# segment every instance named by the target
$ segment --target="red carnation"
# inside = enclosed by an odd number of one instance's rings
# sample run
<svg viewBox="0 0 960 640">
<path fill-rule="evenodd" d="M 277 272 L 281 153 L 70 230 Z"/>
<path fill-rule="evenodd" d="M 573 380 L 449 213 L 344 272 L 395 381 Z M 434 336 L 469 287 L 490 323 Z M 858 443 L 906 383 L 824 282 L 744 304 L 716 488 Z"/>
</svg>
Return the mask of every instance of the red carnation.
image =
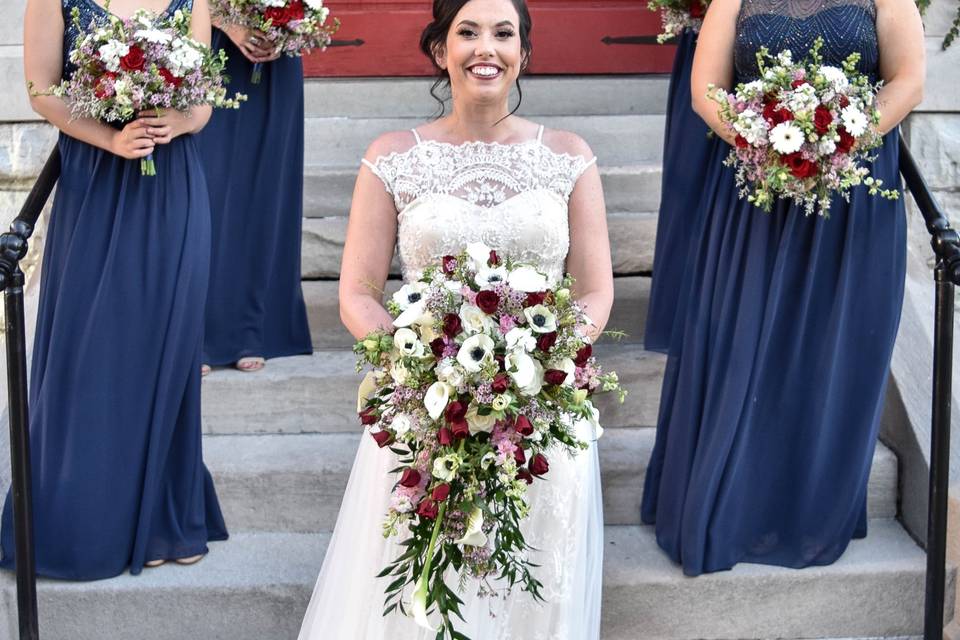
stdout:
<svg viewBox="0 0 960 640">
<path fill-rule="evenodd" d="M 443 323 L 443 333 L 450 338 L 453 338 L 462 332 L 462 322 L 460 318 L 457 314 L 449 313 L 444 316 Z"/>
<path fill-rule="evenodd" d="M 445 340 L 442 338 L 437 338 L 429 343 L 431 350 L 434 355 L 438 359 L 442 357 L 446 344 Z"/>
<path fill-rule="evenodd" d="M 568 374 L 564 371 L 555 369 L 549 369 L 544 373 L 544 378 L 547 383 L 553 385 L 559 385 L 563 384 Z"/>
<path fill-rule="evenodd" d="M 495 291 L 485 290 L 478 293 L 476 297 L 476 304 L 485 314 L 492 314 L 496 312 L 500 302 L 500 297 Z"/>
<path fill-rule="evenodd" d="M 175 76 L 168 69 L 164 68 L 159 68 L 158 72 L 167 84 L 169 84 L 175 87 L 179 87 L 182 83 L 182 79 Z"/>
<path fill-rule="evenodd" d="M 442 270 L 444 274 L 450 275 L 454 272 L 457 266 L 457 261 L 456 257 L 449 255 L 442 257 Z"/>
<path fill-rule="evenodd" d="M 527 294 L 526 305 L 524 306 L 530 307 L 538 305 L 543 303 L 546 297 L 546 292 L 533 292 Z"/>
<path fill-rule="evenodd" d="M 505 373 L 500 373 L 495 376 L 491 386 L 492 391 L 499 394 L 505 392 L 509 387 L 509 376 Z"/>
<path fill-rule="evenodd" d="M 737 148 L 746 148 L 750 146 L 748 141 L 741 135 L 737 134 L 735 138 L 735 144 Z"/>
<path fill-rule="evenodd" d="M 379 447 L 382 448 L 392 443 L 393 441 L 393 436 L 390 432 L 385 430 L 382 430 L 371 434 L 374 439 Z"/>
<path fill-rule="evenodd" d="M 453 441 L 453 437 L 452 432 L 448 427 L 444 427 L 439 430 L 438 435 L 438 441 L 441 446 L 450 446 Z"/>
<path fill-rule="evenodd" d="M 517 433 L 525 437 L 532 435 L 534 431 L 533 425 L 527 417 L 523 415 L 517 416 L 514 427 Z"/>
<path fill-rule="evenodd" d="M 421 481 L 421 475 L 417 470 L 410 468 L 405 468 L 399 481 L 400 485 L 407 488 L 412 488 L 418 486 Z"/>
<path fill-rule="evenodd" d="M 492 249 L 489 254 L 488 265 L 491 266 L 496 266 L 500 265 L 501 261 L 496 251 Z"/>
<path fill-rule="evenodd" d="M 368 407 L 359 412 L 359 416 L 360 420 L 363 425 L 370 425 L 374 424 L 378 421 L 378 417 L 375 413 L 375 407 Z"/>
<path fill-rule="evenodd" d="M 541 454 L 535 454 L 531 460 L 529 466 L 530 472 L 535 476 L 541 476 L 545 474 L 549 471 L 549 464 L 547 458 Z"/>
<path fill-rule="evenodd" d="M 592 355 L 592 347 L 590 344 L 586 344 L 586 345 L 577 351 L 574 361 L 575 365 L 579 367 L 583 367 L 585 365 Z"/>
<path fill-rule="evenodd" d="M 839 139 L 836 146 L 838 151 L 845 154 L 851 151 L 855 143 L 855 139 L 845 128 L 841 127 L 838 129 Z"/>
<path fill-rule="evenodd" d="M 447 499 L 450 493 L 450 484 L 442 483 L 433 488 L 431 495 L 432 500 L 436 502 L 441 502 Z"/>
<path fill-rule="evenodd" d="M 430 498 L 425 498 L 420 504 L 417 511 L 419 516 L 429 519 L 434 519 L 437 517 L 439 510 L 437 504 Z"/>
<path fill-rule="evenodd" d="M 517 478 L 524 481 L 528 484 L 532 484 L 534 479 L 529 470 L 522 468 L 517 471 Z"/>
<path fill-rule="evenodd" d="M 451 424 L 451 431 L 454 438 L 460 440 L 464 439 L 469 436 L 469 426 L 465 420 L 460 420 Z"/>
<path fill-rule="evenodd" d="M 556 343 L 558 336 L 557 332 L 549 332 L 540 335 L 537 339 L 537 348 L 544 352 L 549 352 Z"/>
<path fill-rule="evenodd" d="M 121 67 L 125 70 L 130 71 L 139 71 L 143 70 L 145 62 L 145 56 L 143 50 L 135 45 L 131 45 L 126 55 L 120 58 Z"/>
<path fill-rule="evenodd" d="M 822 135 L 828 132 L 830 125 L 833 121 L 833 117 L 828 108 L 820 104 L 815 110 L 814 117 L 814 125 L 818 134 Z"/>
<path fill-rule="evenodd" d="M 782 156 L 782 161 L 790 170 L 793 176 L 800 179 L 803 179 L 817 175 L 818 171 L 817 165 L 804 157 L 798 152 Z"/>
</svg>

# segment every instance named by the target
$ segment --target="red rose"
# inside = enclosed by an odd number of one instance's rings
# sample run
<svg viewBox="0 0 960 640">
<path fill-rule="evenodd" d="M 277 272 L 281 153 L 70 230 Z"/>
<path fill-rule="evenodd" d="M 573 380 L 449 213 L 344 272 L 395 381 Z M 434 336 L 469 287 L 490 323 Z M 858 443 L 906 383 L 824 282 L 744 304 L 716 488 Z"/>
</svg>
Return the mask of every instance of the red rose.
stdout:
<svg viewBox="0 0 960 640">
<path fill-rule="evenodd" d="M 441 502 L 447 499 L 450 493 L 450 488 L 449 484 L 444 483 L 438 485 L 432 490 L 431 497 L 435 502 Z"/>
<path fill-rule="evenodd" d="M 399 481 L 400 485 L 407 488 L 412 488 L 418 486 L 421 481 L 421 475 L 417 470 L 410 468 L 405 468 Z"/>
<path fill-rule="evenodd" d="M 534 431 L 533 425 L 527 417 L 523 415 L 517 416 L 514 426 L 516 432 L 525 437 L 532 435 Z"/>
<path fill-rule="evenodd" d="M 546 292 L 535 292 L 527 294 L 526 305 L 524 306 L 530 307 L 538 305 L 543 303 L 546 297 Z"/>
<path fill-rule="evenodd" d="M 750 146 L 749 142 L 741 135 L 737 133 L 735 140 L 735 144 L 737 148 L 746 148 Z"/>
<path fill-rule="evenodd" d="M 692 0 L 689 7 L 689 14 L 691 18 L 696 19 L 701 19 L 705 16 L 706 10 L 705 6 L 701 0 Z"/>
<path fill-rule="evenodd" d="M 463 403 L 459 401 L 453 401 L 448 404 L 445 409 L 445 418 L 448 423 L 451 423 L 463 420 L 466 414 L 467 406 Z"/>
<path fill-rule="evenodd" d="M 544 378 L 547 383 L 553 385 L 561 385 L 566 380 L 567 374 L 565 371 L 553 369 L 549 369 L 544 373 Z"/>
<path fill-rule="evenodd" d="M 493 391 L 496 393 L 502 393 L 506 391 L 509 387 L 509 376 L 504 373 L 500 373 L 495 376 L 491 386 Z"/>
<path fill-rule="evenodd" d="M 794 90 L 805 84 L 807 84 L 806 80 L 800 79 L 792 81 L 791 86 Z"/>
<path fill-rule="evenodd" d="M 819 172 L 815 163 L 804 158 L 798 151 L 797 153 L 788 154 L 781 157 L 782 161 L 790 170 L 793 176 L 797 178 L 802 179 L 814 176 Z"/>
<path fill-rule="evenodd" d="M 531 460 L 529 466 L 530 472 L 535 476 L 541 476 L 545 474 L 549 471 L 549 464 L 547 458 L 541 454 L 535 454 Z"/>
<path fill-rule="evenodd" d="M 494 360 L 498 363 L 500 371 L 506 371 L 505 362 L 505 356 L 501 354 L 494 354 Z"/>
<path fill-rule="evenodd" d="M 437 338 L 429 343 L 431 350 L 434 355 L 438 359 L 442 357 L 446 344 L 445 340 L 442 338 Z"/>
<path fill-rule="evenodd" d="M 371 433 L 372 436 L 377 443 L 378 447 L 382 448 L 392 443 L 393 441 L 393 436 L 390 432 L 385 430 L 382 430 L 375 433 Z"/>
<path fill-rule="evenodd" d="M 437 517 L 439 509 L 435 502 L 429 498 L 425 498 L 418 507 L 417 513 L 422 517 L 429 519 L 434 519 Z"/>
<path fill-rule="evenodd" d="M 839 99 L 839 103 L 841 107 L 842 108 L 846 108 L 850 103 L 848 97 L 844 95 L 841 95 Z"/>
<path fill-rule="evenodd" d="M 451 424 L 451 431 L 454 438 L 460 440 L 467 438 L 469 435 L 469 426 L 465 420 L 460 420 Z"/>
<path fill-rule="evenodd" d="M 557 340 L 558 336 L 557 332 L 548 332 L 540 335 L 537 340 L 537 348 L 544 352 L 549 352 L 553 347 Z"/>
<path fill-rule="evenodd" d="M 496 251 L 491 249 L 489 256 L 488 263 L 489 266 L 496 266 L 500 265 L 501 261 Z"/>
<path fill-rule="evenodd" d="M 144 69 L 145 57 L 143 50 L 134 45 L 129 47 L 128 54 L 120 58 L 121 67 L 125 70 L 130 71 L 140 71 Z"/>
<path fill-rule="evenodd" d="M 453 273 L 457 266 L 457 261 L 456 257 L 449 255 L 442 257 L 442 270 L 445 274 L 449 275 Z"/>
<path fill-rule="evenodd" d="M 289 6 L 284 7 L 270 7 L 265 10 L 263 15 L 265 19 L 270 20 L 273 26 L 285 26 L 293 17 Z"/>
<path fill-rule="evenodd" d="M 293 0 L 288 7 L 288 14 L 291 20 L 302 20 L 305 14 L 303 2 L 300 0 Z"/>
<path fill-rule="evenodd" d="M 828 108 L 821 105 L 815 109 L 814 118 L 814 125 L 818 134 L 822 135 L 826 133 L 829 129 L 830 124 L 833 122 L 833 117 Z"/>
<path fill-rule="evenodd" d="M 784 108 L 778 108 L 776 101 L 770 101 L 765 104 L 763 112 L 763 116 L 772 126 L 795 119 L 792 112 Z"/>
<path fill-rule="evenodd" d="M 492 314 L 496 312 L 500 302 L 500 298 L 498 294 L 493 291 L 485 290 L 478 293 L 476 297 L 476 304 L 485 314 Z"/>
<path fill-rule="evenodd" d="M 516 463 L 518 467 L 522 466 L 526 461 L 526 457 L 524 452 L 521 447 L 517 447 L 514 452 L 514 456 Z"/>
<path fill-rule="evenodd" d="M 460 316 L 454 313 L 449 313 L 443 317 L 443 334 L 449 338 L 454 338 L 458 336 L 463 329 L 463 324 L 460 320 Z"/>
<path fill-rule="evenodd" d="M 438 441 L 441 446 L 450 446 L 453 441 L 453 437 L 452 432 L 448 427 L 444 427 L 439 430 L 438 435 Z"/>
<path fill-rule="evenodd" d="M 518 470 L 517 474 L 517 478 L 525 481 L 528 485 L 533 483 L 533 477 L 530 472 L 530 471 L 525 468 Z"/>
<path fill-rule="evenodd" d="M 592 355 L 592 347 L 590 344 L 586 344 L 585 346 L 578 350 L 574 359 L 575 366 L 583 367 L 587 362 Z"/>
<path fill-rule="evenodd" d="M 851 151 L 855 143 L 855 139 L 845 128 L 841 127 L 838 129 L 839 139 L 836 146 L 838 151 L 845 154 Z"/>
<path fill-rule="evenodd" d="M 108 82 L 111 83 L 116 79 L 117 74 L 113 72 L 105 72 L 97 81 L 95 89 L 95 96 L 100 99 L 102 99 L 110 96 L 114 93 L 112 85 L 108 86 Z"/>
<path fill-rule="evenodd" d="M 167 84 L 169 84 L 175 87 L 179 87 L 182 83 L 182 79 L 175 76 L 168 69 L 164 68 L 159 68 L 158 72 Z"/>
<path fill-rule="evenodd" d="M 374 424 L 379 420 L 378 416 L 374 413 L 375 411 L 374 407 L 367 407 L 360 412 L 359 415 L 360 420 L 363 425 L 370 425 Z"/>
</svg>

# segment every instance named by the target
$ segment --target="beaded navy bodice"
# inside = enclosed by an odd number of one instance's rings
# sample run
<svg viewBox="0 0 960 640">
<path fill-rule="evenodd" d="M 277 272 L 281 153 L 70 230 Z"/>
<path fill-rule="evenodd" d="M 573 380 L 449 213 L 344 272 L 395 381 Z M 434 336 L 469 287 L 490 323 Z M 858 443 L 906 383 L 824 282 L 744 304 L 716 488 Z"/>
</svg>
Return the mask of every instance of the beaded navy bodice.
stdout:
<svg viewBox="0 0 960 640">
<path fill-rule="evenodd" d="M 738 18 L 734 57 L 737 82 L 747 82 L 759 78 L 756 54 L 764 45 L 772 55 L 789 48 L 797 62 L 804 58 L 819 35 L 824 41 L 821 53 L 825 63 L 838 66 L 853 52 L 860 52 L 859 70 L 875 81 L 879 76 L 879 57 L 876 26 L 876 7 L 873 0 L 743 0 Z"/>
<path fill-rule="evenodd" d="M 93 0 L 62 0 L 61 4 L 64 23 L 63 50 L 63 77 L 68 77 L 73 73 L 74 69 L 73 65 L 69 63 L 69 54 L 81 33 L 74 24 L 72 18 L 73 9 L 76 8 L 79 12 L 81 28 L 85 31 L 93 21 L 99 23 L 106 20 L 109 14 L 105 9 Z M 172 14 L 178 10 L 191 10 L 193 0 L 172 0 L 165 11 L 166 14 Z"/>
</svg>

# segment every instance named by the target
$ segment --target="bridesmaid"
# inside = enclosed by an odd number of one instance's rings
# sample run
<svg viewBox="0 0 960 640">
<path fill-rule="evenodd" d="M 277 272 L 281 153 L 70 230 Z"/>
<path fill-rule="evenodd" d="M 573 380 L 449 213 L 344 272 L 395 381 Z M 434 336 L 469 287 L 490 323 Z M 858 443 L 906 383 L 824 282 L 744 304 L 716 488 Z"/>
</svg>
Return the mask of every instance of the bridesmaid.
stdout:
<svg viewBox="0 0 960 640">
<path fill-rule="evenodd" d="M 679 35 L 668 93 L 667 114 L 663 150 L 663 170 L 655 249 L 655 261 L 644 337 L 646 350 L 666 353 L 669 345 L 671 332 L 684 313 L 677 306 L 696 217 L 711 148 L 718 143 L 716 139 L 708 136 L 709 129 L 693 110 L 691 103 L 690 76 L 698 34 L 696 28 L 688 27 Z M 699 0 L 693 0 L 691 13 L 702 6 Z"/>
<path fill-rule="evenodd" d="M 854 189 L 849 203 L 835 197 L 829 219 L 812 216 L 783 200 L 768 215 L 739 197 L 732 169 L 722 165 L 728 147 L 715 148 L 704 185 L 703 209 L 691 255 L 693 270 L 685 294 L 685 326 L 672 337 L 658 429 L 667 431 L 655 448 L 643 496 L 642 517 L 655 525 L 658 543 L 690 575 L 728 569 L 740 561 L 798 567 L 833 563 L 853 538 L 866 536 L 866 492 L 892 350 L 898 327 L 904 284 L 906 229 L 904 203 L 869 196 L 864 188 Z M 913 0 L 713 0 L 701 32 L 692 75 L 693 108 L 728 145 L 733 142 L 706 93 L 709 84 L 726 87 L 759 77 L 755 55 L 760 47 L 804 54 L 822 34 L 825 63 L 837 65 L 853 51 L 861 54 L 860 70 L 885 83 L 878 98 L 883 115 L 878 129 L 887 136 L 870 170 L 887 185 L 898 184 L 898 124 L 921 100 L 924 75 L 923 32 Z"/>
<path fill-rule="evenodd" d="M 209 119 L 210 107 L 194 108 L 189 115 L 174 111 L 137 119 L 118 130 L 88 118 L 72 119 L 67 104 L 52 96 L 32 96 L 34 110 L 60 129 L 62 168 L 45 245 L 30 390 L 36 560 L 40 575 L 71 580 L 97 580 L 173 560 L 186 564 L 203 557 L 208 541 L 228 538 L 211 477 L 201 459 L 200 394 L 200 354 L 209 257 L 209 198 L 193 135 Z M 65 57 L 79 35 L 69 21 L 72 9 L 79 10 L 83 25 L 107 19 L 107 10 L 91 0 L 28 0 L 25 18 L 24 62 L 26 79 L 41 87 L 51 86 L 73 71 Z M 141 7 L 158 12 L 192 9 L 187 0 L 111 0 L 110 10 L 125 18 Z M 8 493 L 2 520 L 2 567 L 15 567 L 11 505 Z M 193 35 L 209 42 L 210 25 L 206 0 L 193 0 Z M 153 151 L 158 175 L 142 177 L 138 160 Z"/>
<path fill-rule="evenodd" d="M 300 282 L 301 231 L 303 204 L 304 109 L 302 64 L 300 58 L 283 56 L 269 47 L 262 33 L 237 25 L 223 24 L 213 31 L 213 47 L 226 50 L 229 60 L 226 72 L 231 79 L 229 90 L 242 92 L 249 97 L 240 110 L 218 110 L 198 139 L 209 185 L 212 220 L 211 276 L 207 300 L 203 363 L 206 374 L 210 366 L 234 364 L 241 371 L 252 372 L 262 369 L 266 358 L 312 353 L 312 344 Z M 262 76 L 258 85 L 251 82 L 253 65 L 261 62 Z"/>
</svg>

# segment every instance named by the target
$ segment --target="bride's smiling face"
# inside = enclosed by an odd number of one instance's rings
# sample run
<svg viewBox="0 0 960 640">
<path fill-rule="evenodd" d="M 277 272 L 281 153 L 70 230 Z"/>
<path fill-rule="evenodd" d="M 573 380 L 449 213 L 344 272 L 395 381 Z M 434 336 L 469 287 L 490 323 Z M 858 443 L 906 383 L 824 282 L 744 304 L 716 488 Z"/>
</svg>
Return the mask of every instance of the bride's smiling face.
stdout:
<svg viewBox="0 0 960 640">
<path fill-rule="evenodd" d="M 496 100 L 506 100 L 511 87 L 520 73 L 524 60 L 520 34 L 520 18 L 511 0 L 471 0 L 463 6 L 454 19 L 448 32 L 443 50 L 437 53 L 437 64 L 448 71 L 453 95 L 459 100 L 486 102 Z"/>
</svg>

